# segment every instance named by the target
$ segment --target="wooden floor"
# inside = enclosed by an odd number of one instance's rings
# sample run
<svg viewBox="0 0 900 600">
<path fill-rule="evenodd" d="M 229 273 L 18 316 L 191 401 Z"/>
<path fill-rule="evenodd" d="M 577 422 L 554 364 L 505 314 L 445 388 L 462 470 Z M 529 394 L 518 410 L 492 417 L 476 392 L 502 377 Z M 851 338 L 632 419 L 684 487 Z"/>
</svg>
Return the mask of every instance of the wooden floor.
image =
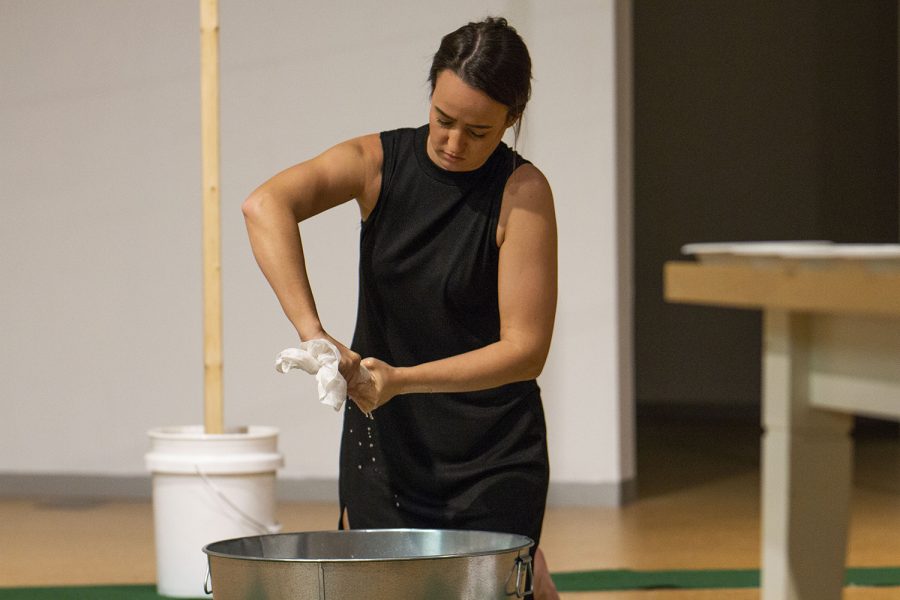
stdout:
<svg viewBox="0 0 900 600">
<path fill-rule="evenodd" d="M 751 425 L 711 423 L 642 423 L 639 429 L 639 500 L 623 508 L 550 508 L 545 521 L 543 545 L 552 572 L 620 568 L 643 569 L 730 569 L 759 567 L 759 431 Z M 0 587 L 154 582 L 155 574 L 151 504 L 105 500 L 73 501 L 37 498 L 0 501 Z M 900 566 L 900 442 L 894 429 L 860 436 L 857 442 L 856 470 L 848 560 L 849 566 Z M 563 594 L 564 600 L 747 600 L 760 598 L 758 590 L 691 590 Z M 332 529 L 335 522 L 336 506 L 329 504 L 281 504 L 278 516 L 286 531 Z M 852 600 L 900 600 L 900 588 L 847 588 L 845 598 Z"/>
</svg>

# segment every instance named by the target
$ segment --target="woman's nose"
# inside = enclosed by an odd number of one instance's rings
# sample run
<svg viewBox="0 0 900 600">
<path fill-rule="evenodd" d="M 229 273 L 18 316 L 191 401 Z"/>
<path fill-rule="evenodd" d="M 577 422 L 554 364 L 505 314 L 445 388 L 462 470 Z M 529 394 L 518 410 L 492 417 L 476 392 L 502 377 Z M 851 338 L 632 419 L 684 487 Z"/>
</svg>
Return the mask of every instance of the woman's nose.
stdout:
<svg viewBox="0 0 900 600">
<path fill-rule="evenodd" d="M 453 154 L 461 154 L 465 147 L 464 133 L 458 129 L 451 129 L 448 133 L 447 150 Z"/>
</svg>

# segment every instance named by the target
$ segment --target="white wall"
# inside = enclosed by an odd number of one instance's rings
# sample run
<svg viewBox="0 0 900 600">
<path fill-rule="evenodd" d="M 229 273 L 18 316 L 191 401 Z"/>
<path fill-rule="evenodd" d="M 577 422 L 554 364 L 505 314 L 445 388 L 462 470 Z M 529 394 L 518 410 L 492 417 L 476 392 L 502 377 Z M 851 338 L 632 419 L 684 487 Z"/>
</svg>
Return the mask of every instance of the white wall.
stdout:
<svg viewBox="0 0 900 600">
<path fill-rule="evenodd" d="M 0 397 L 0 474 L 143 476 L 148 428 L 202 421 L 202 394 L 198 15 L 196 2 L 117 0 L 0 0 Z M 560 234 L 560 303 L 551 358 L 541 379 L 548 417 L 553 485 L 582 492 L 583 500 L 605 502 L 623 480 L 632 479 L 629 358 L 619 353 L 620 278 L 617 223 L 615 28 L 613 2 L 480 1 L 371 3 L 221 0 L 222 215 L 226 424 L 266 424 L 281 428 L 280 447 L 287 460 L 281 479 L 336 479 L 340 417 L 314 401 L 315 382 L 300 374 L 277 375 L 272 367 L 276 352 L 297 342 L 250 254 L 239 207 L 244 197 L 266 177 L 347 137 L 394 127 L 420 125 L 427 119 L 427 70 L 441 35 L 464 23 L 491 14 L 505 14 L 528 41 L 534 60 L 534 91 L 521 150 L 547 174 L 556 196 Z M 303 225 L 304 242 L 321 316 L 332 334 L 349 343 L 355 315 L 358 212 L 349 204 Z"/>
</svg>

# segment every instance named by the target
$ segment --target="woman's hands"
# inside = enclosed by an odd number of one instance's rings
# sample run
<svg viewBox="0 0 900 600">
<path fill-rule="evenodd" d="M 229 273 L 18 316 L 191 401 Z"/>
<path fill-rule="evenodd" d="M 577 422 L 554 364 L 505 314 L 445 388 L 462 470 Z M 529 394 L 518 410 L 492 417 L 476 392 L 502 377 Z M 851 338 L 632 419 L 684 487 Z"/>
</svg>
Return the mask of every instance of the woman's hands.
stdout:
<svg viewBox="0 0 900 600">
<path fill-rule="evenodd" d="M 396 369 L 387 363 L 371 357 L 361 361 L 360 355 L 339 342 L 322 329 L 315 334 L 305 339 L 323 339 L 332 343 L 340 352 L 339 371 L 347 383 L 348 395 L 364 413 L 370 413 L 386 403 L 398 393 L 397 384 Z"/>
<path fill-rule="evenodd" d="M 399 392 L 396 368 L 375 358 L 370 357 L 361 361 L 361 365 L 364 369 L 359 370 L 356 377 L 348 380 L 348 395 L 364 413 L 370 413 L 387 403 Z"/>
</svg>

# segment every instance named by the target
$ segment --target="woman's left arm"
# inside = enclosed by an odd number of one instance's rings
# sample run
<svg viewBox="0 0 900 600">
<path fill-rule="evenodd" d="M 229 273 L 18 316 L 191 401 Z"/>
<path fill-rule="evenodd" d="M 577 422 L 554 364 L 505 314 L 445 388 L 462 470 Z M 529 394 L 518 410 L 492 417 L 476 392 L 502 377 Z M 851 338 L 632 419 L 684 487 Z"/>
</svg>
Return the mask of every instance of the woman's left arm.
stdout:
<svg viewBox="0 0 900 600">
<path fill-rule="evenodd" d="M 475 391 L 535 378 L 541 373 L 550 347 L 557 300 L 557 236 L 552 194 L 548 181 L 536 167 L 527 164 L 518 168 L 509 179 L 505 188 L 497 234 L 499 250 L 498 285 L 500 321 L 500 341 L 466 353 L 410 367 L 394 367 L 371 357 L 361 362 L 374 375 L 370 381 L 351 388 L 348 393 L 363 410 L 372 411 L 398 394 L 415 393 Z"/>
</svg>

